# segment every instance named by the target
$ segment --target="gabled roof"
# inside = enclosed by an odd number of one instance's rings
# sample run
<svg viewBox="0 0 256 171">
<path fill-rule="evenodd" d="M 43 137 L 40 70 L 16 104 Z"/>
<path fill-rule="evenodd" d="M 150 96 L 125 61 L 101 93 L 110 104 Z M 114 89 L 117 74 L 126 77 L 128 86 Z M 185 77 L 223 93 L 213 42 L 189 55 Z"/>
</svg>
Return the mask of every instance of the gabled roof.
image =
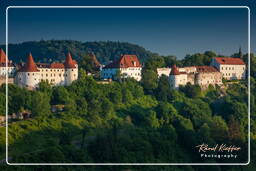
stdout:
<svg viewBox="0 0 256 171">
<path fill-rule="evenodd" d="M 64 66 L 67 68 L 76 68 L 75 63 L 75 62 L 72 58 L 70 53 L 69 51 L 66 57 L 66 61 L 65 59 Z"/>
<path fill-rule="evenodd" d="M 92 51 L 90 54 L 89 52 L 89 56 L 91 56 L 94 63 L 96 67 L 101 67 L 101 65 L 99 61 L 97 60 L 96 56 Z"/>
<path fill-rule="evenodd" d="M 39 70 L 38 70 L 36 65 L 34 61 L 31 52 L 28 56 L 26 64 L 18 71 L 21 72 L 39 72 Z"/>
<path fill-rule="evenodd" d="M 194 66 L 196 67 L 196 71 L 199 72 L 217 72 L 219 71 L 215 68 L 211 66 Z"/>
<path fill-rule="evenodd" d="M 170 75 L 179 75 L 180 73 L 175 63 L 172 67 L 172 69 L 170 73 Z"/>
<path fill-rule="evenodd" d="M 137 56 L 135 55 L 123 55 L 118 59 L 120 60 L 117 60 L 105 66 L 104 68 L 121 68 L 136 67 L 141 67 L 141 65 L 139 61 Z"/>
<path fill-rule="evenodd" d="M 229 65 L 245 65 L 244 61 L 243 60 L 239 58 L 227 57 L 217 57 L 213 58 L 220 64 Z"/>
</svg>

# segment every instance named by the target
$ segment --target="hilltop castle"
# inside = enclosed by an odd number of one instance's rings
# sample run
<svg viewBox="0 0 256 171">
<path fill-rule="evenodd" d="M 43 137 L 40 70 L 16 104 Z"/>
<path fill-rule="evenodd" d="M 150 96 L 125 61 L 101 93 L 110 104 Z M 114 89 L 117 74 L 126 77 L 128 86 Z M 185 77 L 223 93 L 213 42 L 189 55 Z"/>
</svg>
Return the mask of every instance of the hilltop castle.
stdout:
<svg viewBox="0 0 256 171">
<path fill-rule="evenodd" d="M 175 65 L 174 64 L 172 68 L 157 68 L 157 72 L 159 77 L 162 75 L 165 75 L 169 77 L 169 82 L 171 87 L 176 89 L 181 85 L 186 85 L 187 83 L 199 85 L 202 88 L 206 88 L 210 85 L 222 85 L 222 78 L 226 79 L 227 80 L 236 80 L 245 79 L 246 73 L 246 68 L 245 64 L 242 59 L 238 58 L 224 57 L 214 57 L 211 62 L 210 66 L 191 66 L 187 67 L 179 68 Z"/>
<path fill-rule="evenodd" d="M 31 89 L 38 87 L 38 84 L 42 81 L 48 81 L 50 84 L 55 85 L 70 85 L 73 81 L 78 79 L 78 66 L 75 60 L 73 60 L 70 53 L 67 54 L 66 59 L 64 63 L 53 63 L 49 64 L 43 63 L 35 63 L 31 53 L 28 56 L 26 64 L 22 66 L 18 71 L 17 69 L 17 73 L 15 77 L 15 83 L 21 87 L 25 87 Z"/>
</svg>

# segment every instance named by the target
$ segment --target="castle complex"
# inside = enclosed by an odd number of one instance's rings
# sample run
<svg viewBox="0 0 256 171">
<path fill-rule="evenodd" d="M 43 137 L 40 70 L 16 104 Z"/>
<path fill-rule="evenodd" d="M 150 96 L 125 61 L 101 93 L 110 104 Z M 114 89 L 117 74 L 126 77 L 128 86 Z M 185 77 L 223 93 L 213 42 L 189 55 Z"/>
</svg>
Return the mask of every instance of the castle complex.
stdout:
<svg viewBox="0 0 256 171">
<path fill-rule="evenodd" d="M 19 67 L 14 65 L 11 61 L 8 60 L 2 48 L 0 51 L 0 79 L 4 84 L 5 80 L 5 76 L 8 75 L 9 79 L 14 79 L 13 82 L 21 87 L 25 87 L 31 89 L 36 89 L 41 81 L 46 81 L 53 85 L 70 85 L 73 81 L 78 79 L 78 65 L 76 61 L 72 59 L 70 52 L 67 55 L 64 63 L 53 63 L 49 64 L 45 63 L 35 63 L 31 53 L 28 55 L 27 62 L 23 65 Z M 202 88 L 206 88 L 210 85 L 222 85 L 222 79 L 231 80 L 245 79 L 246 75 L 246 66 L 241 58 L 221 57 L 216 57 L 212 59 L 210 66 L 194 66 L 182 67 L 178 68 L 175 64 L 170 68 L 157 68 L 158 78 L 162 75 L 168 76 L 170 85 L 172 88 L 176 89 L 180 86 L 189 83 L 193 85 L 198 85 Z M 88 54 L 91 56 L 97 68 L 100 68 L 100 75 L 101 79 L 117 79 L 118 75 L 122 78 L 133 78 L 139 82 L 141 79 L 141 75 L 142 67 L 137 56 L 135 55 L 123 55 L 117 60 L 103 67 L 97 60 L 96 56 L 92 53 Z M 5 67 L 7 63 L 8 67 Z"/>
<path fill-rule="evenodd" d="M 200 86 L 202 88 L 206 88 L 210 85 L 222 85 L 222 78 L 229 80 L 232 80 L 245 79 L 246 72 L 245 68 L 245 63 L 240 58 L 222 57 L 216 57 L 212 59 L 211 66 L 194 66 L 179 68 L 175 65 L 171 68 L 157 68 L 157 72 L 159 77 L 162 75 L 165 75 L 169 77 L 169 80 L 171 87 L 176 89 L 181 85 L 185 85 L 188 83 L 192 84 L 192 85 L 196 84 Z"/>
<path fill-rule="evenodd" d="M 50 84 L 55 85 L 69 85 L 75 80 L 78 78 L 78 66 L 75 60 L 73 60 L 70 53 L 67 54 L 66 59 L 64 63 L 50 63 L 52 64 L 38 63 L 36 64 L 33 59 L 32 54 L 30 53 L 27 59 L 27 60 L 26 64 L 19 69 L 15 77 L 15 83 L 18 85 L 22 87 L 26 87 L 32 89 L 36 88 L 41 81 L 48 81 Z"/>
</svg>

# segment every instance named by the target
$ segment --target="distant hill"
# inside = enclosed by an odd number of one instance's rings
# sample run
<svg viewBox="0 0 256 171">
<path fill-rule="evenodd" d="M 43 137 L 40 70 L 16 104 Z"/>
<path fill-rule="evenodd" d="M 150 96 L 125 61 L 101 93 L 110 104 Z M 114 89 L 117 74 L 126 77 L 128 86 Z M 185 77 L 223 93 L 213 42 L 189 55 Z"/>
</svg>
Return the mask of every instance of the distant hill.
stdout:
<svg viewBox="0 0 256 171">
<path fill-rule="evenodd" d="M 119 58 L 121 54 L 136 54 L 142 62 L 144 60 L 152 56 L 157 54 L 151 52 L 140 46 L 133 44 L 125 42 L 102 41 L 96 42 L 84 42 L 69 40 L 43 40 L 39 41 L 30 41 L 17 44 L 9 44 L 9 58 L 15 62 L 26 61 L 27 53 L 31 52 L 36 62 L 43 62 L 60 61 L 58 62 L 64 61 L 66 52 L 70 51 L 73 56 L 73 58 L 79 61 L 80 56 L 89 52 L 94 52 L 97 58 L 101 63 L 105 63 Z M 1 48 L 5 49 L 5 45 L 0 45 L 0 49 Z"/>
</svg>

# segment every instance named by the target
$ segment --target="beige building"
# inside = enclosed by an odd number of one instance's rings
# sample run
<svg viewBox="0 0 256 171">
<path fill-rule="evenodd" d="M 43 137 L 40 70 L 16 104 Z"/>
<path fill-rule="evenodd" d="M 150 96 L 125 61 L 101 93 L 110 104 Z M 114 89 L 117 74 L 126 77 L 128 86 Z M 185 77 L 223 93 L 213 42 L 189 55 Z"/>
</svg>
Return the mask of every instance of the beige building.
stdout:
<svg viewBox="0 0 256 171">
<path fill-rule="evenodd" d="M 211 66 L 193 66 L 189 67 L 179 68 L 175 65 L 174 65 L 171 70 L 169 77 L 170 85 L 171 87 L 176 89 L 180 87 L 178 86 L 185 85 L 188 83 L 190 83 L 193 85 L 198 85 L 202 88 L 206 88 L 210 85 L 214 85 L 212 86 L 218 85 L 222 85 L 222 74 L 213 67 Z"/>
<path fill-rule="evenodd" d="M 50 63 L 52 64 L 38 63 L 36 64 L 33 59 L 32 54 L 29 54 L 27 61 L 27 63 L 18 70 L 15 79 L 15 83 L 19 85 L 21 87 L 25 87 L 31 89 L 38 87 L 38 84 L 42 81 L 46 81 L 50 83 L 52 85 L 70 85 L 73 81 L 78 79 L 78 66 L 75 60 L 73 60 L 70 53 L 68 53 L 66 57 L 66 59 L 64 63 Z"/>
<path fill-rule="evenodd" d="M 218 71 L 222 73 L 223 78 L 230 80 L 245 79 L 246 75 L 246 66 L 242 59 L 238 58 L 224 57 L 216 57 L 212 59 L 211 66 L 215 67 Z"/>
</svg>

